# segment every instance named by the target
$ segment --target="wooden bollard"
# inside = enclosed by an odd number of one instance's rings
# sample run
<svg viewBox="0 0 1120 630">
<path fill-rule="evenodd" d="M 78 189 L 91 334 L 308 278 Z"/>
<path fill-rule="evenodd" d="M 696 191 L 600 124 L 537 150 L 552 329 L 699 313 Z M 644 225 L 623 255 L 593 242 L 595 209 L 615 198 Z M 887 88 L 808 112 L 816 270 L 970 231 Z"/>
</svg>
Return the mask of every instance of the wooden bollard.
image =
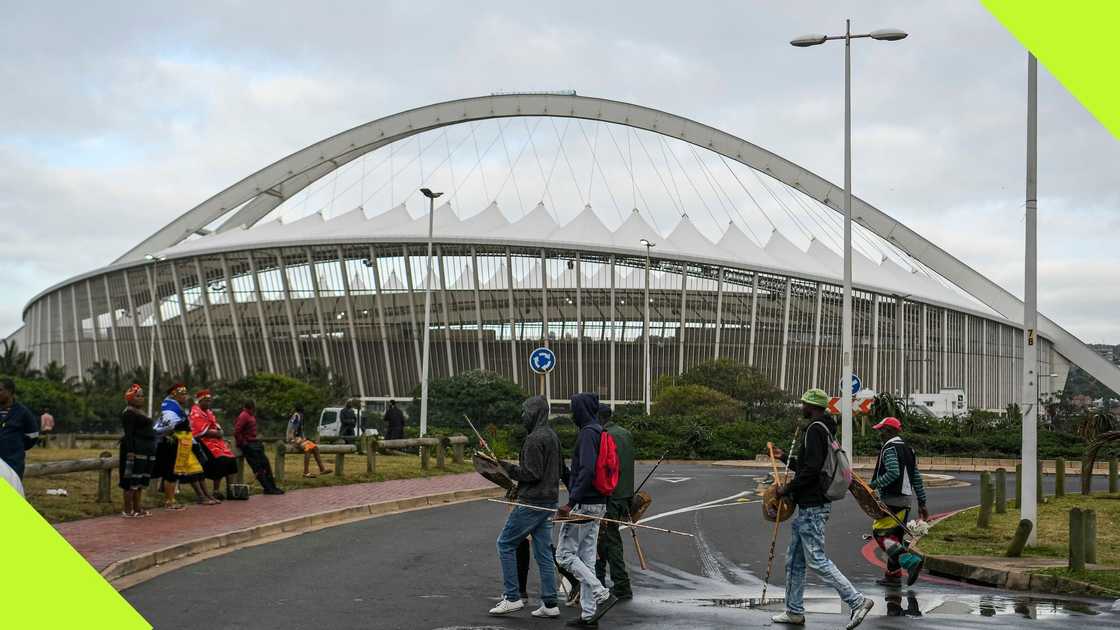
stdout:
<svg viewBox="0 0 1120 630">
<path fill-rule="evenodd" d="M 419 448 L 420 457 L 421 461 L 421 470 L 429 470 L 429 447 L 425 445 L 421 445 Z"/>
<path fill-rule="evenodd" d="M 1021 519 L 1014 533 L 1010 544 L 1005 554 L 1006 557 L 1017 558 L 1021 556 L 1033 527 L 1032 522 L 1026 519 Z"/>
<path fill-rule="evenodd" d="M 366 446 L 366 454 L 367 474 L 374 474 L 376 471 L 377 439 L 370 439 Z"/>
<path fill-rule="evenodd" d="M 1017 463 L 1015 469 L 1016 484 L 1015 493 L 1015 507 L 1020 510 L 1022 506 L 1022 480 L 1023 468 L 1022 463 Z"/>
<path fill-rule="evenodd" d="M 442 470 L 446 470 L 446 460 L 445 447 L 442 441 L 440 444 L 434 447 L 436 452 L 436 465 L 438 469 Z"/>
<path fill-rule="evenodd" d="M 452 444 L 453 462 L 457 464 L 464 464 L 464 445 L 460 443 Z"/>
<path fill-rule="evenodd" d="M 1118 470 L 1120 462 L 1115 456 L 1109 460 L 1108 469 L 1108 490 L 1110 494 L 1116 494 L 1120 489 L 1118 486 Z"/>
<path fill-rule="evenodd" d="M 994 497 L 995 503 L 994 507 L 997 514 L 1003 514 L 1007 512 L 1006 489 L 1006 469 L 1002 468 L 996 468 L 995 475 L 995 495 Z"/>
<path fill-rule="evenodd" d="M 1038 502 L 1041 503 L 1045 501 L 1045 497 L 1043 487 L 1043 460 L 1039 459 L 1037 463 L 1036 490 L 1036 497 Z"/>
<path fill-rule="evenodd" d="M 1087 564 L 1097 564 L 1097 547 L 1096 543 L 1097 531 L 1096 515 L 1095 510 L 1089 509 L 1083 510 L 1084 552 L 1084 559 Z"/>
<path fill-rule="evenodd" d="M 1069 566 L 1070 571 L 1077 572 L 1082 572 L 1085 568 L 1085 539 L 1084 516 L 1081 508 L 1072 508 L 1069 513 L 1069 548 L 1068 552 Z"/>
<path fill-rule="evenodd" d="M 1055 497 L 1063 497 L 1065 494 L 1065 460 L 1062 458 L 1055 458 Z"/>
<path fill-rule="evenodd" d="M 991 478 L 991 474 L 987 471 L 981 473 L 980 484 L 980 508 L 977 519 L 977 528 L 990 528 L 993 498 L 993 490 Z"/>
<path fill-rule="evenodd" d="M 1091 495 L 1092 471 L 1087 458 L 1083 456 L 1080 463 L 1080 474 L 1079 478 L 1080 484 L 1080 491 L 1082 495 Z"/>
<path fill-rule="evenodd" d="M 276 445 L 273 469 L 273 475 L 276 480 L 284 481 L 286 444 L 284 442 L 280 442 Z"/>
<path fill-rule="evenodd" d="M 345 453 L 335 453 L 335 465 L 334 472 L 335 476 L 340 478 L 344 476 L 345 462 Z"/>
<path fill-rule="evenodd" d="M 99 472 L 98 497 L 97 503 L 109 503 L 112 501 L 111 497 L 112 479 L 111 481 L 112 468 L 102 468 Z M 110 452 L 106 451 L 99 455 L 100 458 L 108 458 L 112 456 Z"/>
</svg>

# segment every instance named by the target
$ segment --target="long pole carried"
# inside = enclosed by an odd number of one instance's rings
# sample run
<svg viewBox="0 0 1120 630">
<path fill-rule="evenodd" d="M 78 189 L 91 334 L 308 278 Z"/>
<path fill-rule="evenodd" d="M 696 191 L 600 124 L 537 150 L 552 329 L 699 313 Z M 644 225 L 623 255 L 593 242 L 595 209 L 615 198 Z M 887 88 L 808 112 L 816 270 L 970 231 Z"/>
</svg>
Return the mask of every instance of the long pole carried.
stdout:
<svg viewBox="0 0 1120 630">
<path fill-rule="evenodd" d="M 473 424 L 473 423 L 468 416 L 464 415 L 464 417 L 475 434 L 481 445 L 493 459 L 497 460 L 496 456 L 490 448 L 488 444 Z"/>
<path fill-rule="evenodd" d="M 645 484 L 660 465 L 667 455 L 669 451 L 667 449 L 663 454 L 651 470 L 650 470 L 634 492 L 635 496 L 643 488 Z"/>
<path fill-rule="evenodd" d="M 672 534 L 690 537 L 696 537 L 691 533 L 628 522 L 619 520 L 582 514 L 578 514 L 571 517 L 577 520 L 588 519 L 608 523 L 612 523 L 632 527 L 646 529 L 663 533 Z M 543 507 L 491 498 L 486 500 L 491 502 L 547 512 L 558 513 L 557 509 Z"/>
<path fill-rule="evenodd" d="M 800 432 L 800 426 L 795 430 L 795 434 L 791 445 L 790 452 L 787 456 L 785 470 L 785 474 L 781 480 L 778 479 L 777 460 L 774 453 L 773 444 L 768 442 L 767 446 L 773 469 L 773 482 L 776 484 L 784 484 L 788 477 L 788 473 L 792 452 Z M 767 571 L 761 598 L 761 603 L 765 603 L 768 583 L 772 573 L 773 563 L 776 547 L 776 539 L 781 520 L 776 516 L 769 549 Z M 780 504 L 779 506 L 779 516 L 780 514 Z"/>
</svg>

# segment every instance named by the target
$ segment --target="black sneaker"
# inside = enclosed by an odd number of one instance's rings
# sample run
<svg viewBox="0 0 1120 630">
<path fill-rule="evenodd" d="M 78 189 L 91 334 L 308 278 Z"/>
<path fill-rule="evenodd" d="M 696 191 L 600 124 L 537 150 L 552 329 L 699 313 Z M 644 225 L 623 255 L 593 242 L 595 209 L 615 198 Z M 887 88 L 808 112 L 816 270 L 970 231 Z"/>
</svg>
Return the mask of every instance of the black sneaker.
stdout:
<svg viewBox="0 0 1120 630">
<path fill-rule="evenodd" d="M 597 606 L 596 611 L 589 621 L 597 622 L 613 605 L 619 601 L 616 596 L 608 592 L 608 598 L 596 602 Z"/>
<path fill-rule="evenodd" d="M 586 628 L 598 628 L 599 625 L 596 619 L 586 620 L 582 619 L 582 617 L 577 617 L 566 622 L 565 626 L 569 627 Z"/>
<path fill-rule="evenodd" d="M 612 592 L 618 601 L 625 601 L 633 599 L 633 595 L 631 591 L 619 592 Z"/>
</svg>

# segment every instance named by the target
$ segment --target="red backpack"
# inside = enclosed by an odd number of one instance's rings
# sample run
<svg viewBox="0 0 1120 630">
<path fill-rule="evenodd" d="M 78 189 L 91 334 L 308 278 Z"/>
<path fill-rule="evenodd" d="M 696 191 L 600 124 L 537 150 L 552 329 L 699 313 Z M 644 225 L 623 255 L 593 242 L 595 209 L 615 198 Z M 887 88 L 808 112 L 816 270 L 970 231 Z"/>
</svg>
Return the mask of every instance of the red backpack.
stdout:
<svg viewBox="0 0 1120 630">
<path fill-rule="evenodd" d="M 611 496 L 618 484 L 620 473 L 620 464 L 615 439 L 604 429 L 601 434 L 595 469 L 595 475 L 593 481 L 593 487 L 601 494 L 605 496 Z"/>
</svg>

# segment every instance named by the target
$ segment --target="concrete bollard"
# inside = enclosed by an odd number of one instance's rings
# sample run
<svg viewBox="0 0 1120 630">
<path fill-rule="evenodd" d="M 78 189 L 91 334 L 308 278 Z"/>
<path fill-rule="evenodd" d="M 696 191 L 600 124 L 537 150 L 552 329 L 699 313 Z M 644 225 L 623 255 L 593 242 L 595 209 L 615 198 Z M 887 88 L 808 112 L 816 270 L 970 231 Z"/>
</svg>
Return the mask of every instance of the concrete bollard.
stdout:
<svg viewBox="0 0 1120 630">
<path fill-rule="evenodd" d="M 111 494 L 112 482 L 111 478 L 112 468 L 102 468 L 99 472 L 98 494 L 97 503 L 108 503 L 112 502 Z M 112 457 L 111 452 L 105 451 L 98 456 L 102 458 Z"/>
<path fill-rule="evenodd" d="M 1108 469 L 1108 490 L 1110 494 L 1116 494 L 1120 489 L 1118 486 L 1118 470 L 1120 462 L 1115 456 L 1109 460 Z"/>
<path fill-rule="evenodd" d="M 374 474 L 376 470 L 377 440 L 372 438 L 366 446 L 366 456 L 367 474 Z"/>
<path fill-rule="evenodd" d="M 420 458 L 421 460 L 421 470 L 429 470 L 429 447 L 423 445 L 419 447 Z"/>
<path fill-rule="evenodd" d="M 1021 556 L 1033 527 L 1031 521 L 1026 519 L 1021 519 L 1014 533 L 1010 544 L 1005 554 L 1006 557 L 1017 558 Z"/>
<path fill-rule="evenodd" d="M 283 481 L 285 477 L 285 460 L 286 446 L 284 442 L 280 442 L 276 445 L 273 469 L 273 475 L 276 480 Z"/>
<path fill-rule="evenodd" d="M 1069 533 L 1068 566 L 1071 572 L 1082 572 L 1085 568 L 1085 542 L 1084 535 L 1085 533 L 1083 511 L 1079 508 L 1072 508 L 1069 513 Z"/>
<path fill-rule="evenodd" d="M 980 483 L 980 508 L 977 519 L 977 528 L 990 528 L 993 498 L 993 489 L 990 472 L 981 472 Z"/>
<path fill-rule="evenodd" d="M 1096 546 L 1097 530 L 1096 515 L 1095 510 L 1089 509 L 1083 510 L 1084 532 L 1084 559 L 1087 564 L 1097 564 L 1097 544 Z"/>
<path fill-rule="evenodd" d="M 345 461 L 345 454 L 341 453 L 335 453 L 335 464 L 334 473 L 336 477 L 340 478 L 344 477 Z"/>
<path fill-rule="evenodd" d="M 996 514 L 1003 514 L 1007 512 L 1006 489 L 1006 469 L 1001 467 L 996 469 L 994 477 L 995 479 L 995 487 L 994 506 Z"/>
<path fill-rule="evenodd" d="M 1065 494 L 1065 460 L 1062 458 L 1055 458 L 1055 488 L 1054 497 L 1063 497 Z"/>
<path fill-rule="evenodd" d="M 453 450 L 453 462 L 457 464 L 464 464 L 464 444 L 457 443 L 452 446 Z"/>
<path fill-rule="evenodd" d="M 1021 463 L 1017 463 L 1015 469 L 1016 484 L 1015 493 L 1015 505 L 1016 509 L 1021 509 L 1022 505 L 1022 479 L 1023 467 Z"/>
</svg>

